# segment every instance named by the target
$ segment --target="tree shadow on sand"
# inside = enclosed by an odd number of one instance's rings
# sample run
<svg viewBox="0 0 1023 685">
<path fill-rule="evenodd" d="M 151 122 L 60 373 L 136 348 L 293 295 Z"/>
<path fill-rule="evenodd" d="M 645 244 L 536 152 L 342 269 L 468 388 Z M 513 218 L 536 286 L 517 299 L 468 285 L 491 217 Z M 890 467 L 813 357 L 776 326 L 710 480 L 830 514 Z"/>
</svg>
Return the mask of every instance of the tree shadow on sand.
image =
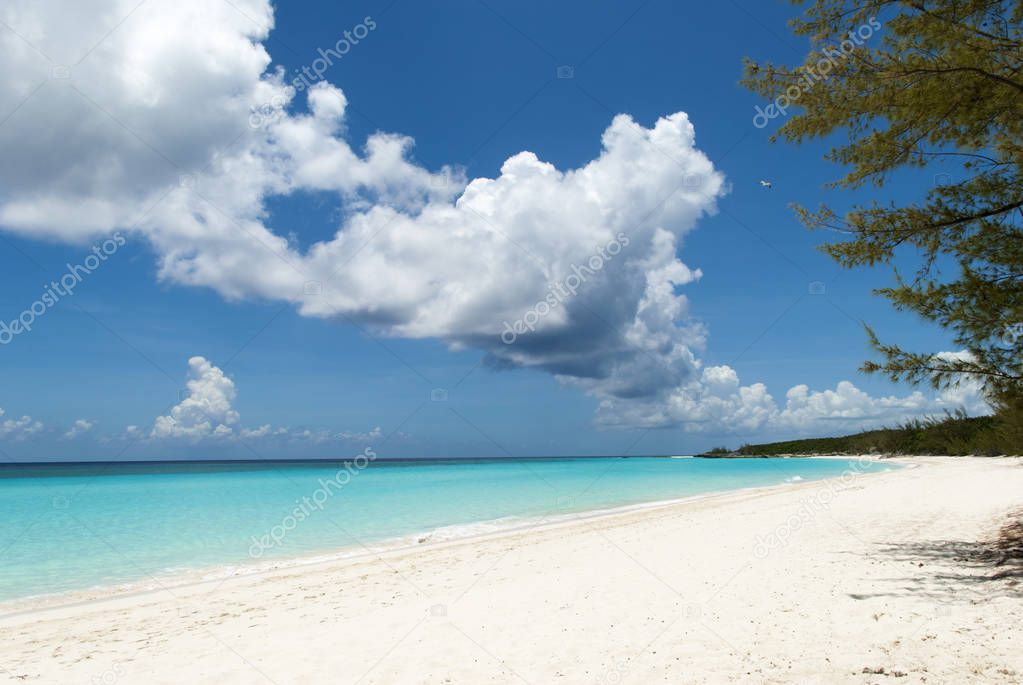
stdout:
<svg viewBox="0 0 1023 685">
<path fill-rule="evenodd" d="M 879 553 L 911 566 L 916 570 L 911 578 L 890 579 L 902 584 L 906 592 L 945 602 L 966 601 L 975 603 L 999 596 L 1023 598 L 1023 508 L 1013 512 L 1008 519 L 992 536 L 979 541 L 941 540 L 912 543 L 883 544 L 878 546 Z M 850 594 L 855 599 L 864 599 L 897 593 Z"/>
</svg>

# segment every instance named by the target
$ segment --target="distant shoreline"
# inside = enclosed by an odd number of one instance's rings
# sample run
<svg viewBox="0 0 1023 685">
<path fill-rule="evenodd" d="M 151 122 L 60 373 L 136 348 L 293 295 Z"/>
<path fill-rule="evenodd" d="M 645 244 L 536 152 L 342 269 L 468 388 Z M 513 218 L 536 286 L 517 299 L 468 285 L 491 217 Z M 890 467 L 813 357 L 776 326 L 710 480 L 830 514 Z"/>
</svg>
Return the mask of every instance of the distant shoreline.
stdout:
<svg viewBox="0 0 1023 685">
<path fill-rule="evenodd" d="M 65 461 L 59 460 L 37 461 L 0 461 L 0 468 L 44 466 L 93 466 L 173 464 L 178 465 L 197 464 L 276 464 L 280 463 L 295 464 L 307 463 L 314 464 L 328 464 L 350 462 L 354 457 L 340 457 L 263 459 L 253 458 L 225 459 L 163 459 L 141 460 L 87 460 Z M 579 455 L 557 456 L 499 456 L 477 457 L 377 457 L 374 463 L 405 463 L 414 462 L 453 463 L 507 461 L 540 460 L 622 459 L 657 458 L 674 458 L 678 455 L 635 455 Z"/>
<path fill-rule="evenodd" d="M 746 444 L 736 449 L 717 447 L 700 455 L 709 458 L 761 457 L 846 456 L 875 453 L 883 458 L 893 456 L 1005 456 L 1018 451 L 1018 446 L 1004 435 L 1012 420 L 1008 417 L 999 418 L 995 415 L 969 417 L 963 411 L 941 417 L 909 420 L 893 427 L 869 430 L 843 436 L 808 438 L 759 444 Z"/>
</svg>

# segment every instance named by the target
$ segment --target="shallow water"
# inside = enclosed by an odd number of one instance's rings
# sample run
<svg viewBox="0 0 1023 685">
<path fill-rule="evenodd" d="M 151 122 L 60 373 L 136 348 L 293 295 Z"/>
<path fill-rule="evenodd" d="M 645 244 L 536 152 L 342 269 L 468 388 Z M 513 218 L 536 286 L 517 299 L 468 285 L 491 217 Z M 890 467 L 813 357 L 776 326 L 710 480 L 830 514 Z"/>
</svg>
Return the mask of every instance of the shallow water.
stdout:
<svg viewBox="0 0 1023 685">
<path fill-rule="evenodd" d="M 170 572 L 305 555 L 409 537 L 457 537 L 493 527 L 488 521 L 508 526 L 548 517 L 728 490 L 840 476 L 846 472 L 873 472 L 895 468 L 892 464 L 825 459 L 550 458 L 544 459 L 370 461 L 346 462 L 172 463 L 147 464 L 6 466 L 0 469 L 0 600 L 144 580 Z"/>
</svg>

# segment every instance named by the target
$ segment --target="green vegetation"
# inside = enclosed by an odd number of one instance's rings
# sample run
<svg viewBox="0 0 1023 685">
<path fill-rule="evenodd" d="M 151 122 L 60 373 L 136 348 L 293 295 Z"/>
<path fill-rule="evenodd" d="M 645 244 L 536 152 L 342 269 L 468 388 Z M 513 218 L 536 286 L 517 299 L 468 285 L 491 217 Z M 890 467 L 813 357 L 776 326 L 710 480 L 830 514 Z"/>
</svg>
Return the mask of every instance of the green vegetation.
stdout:
<svg viewBox="0 0 1023 685">
<path fill-rule="evenodd" d="M 1005 410 L 997 415 L 971 418 L 960 413 L 938 418 L 913 420 L 894 428 L 887 428 L 838 437 L 806 439 L 755 445 L 747 444 L 734 451 L 719 447 L 701 456 L 716 457 L 741 457 L 795 455 L 805 456 L 831 454 L 934 455 L 982 455 L 1021 454 L 1019 447 L 1023 428 L 1023 412 L 1018 406 L 1014 412 Z"/>
<path fill-rule="evenodd" d="M 831 186 L 855 190 L 868 183 L 882 189 L 900 169 L 925 169 L 935 174 L 930 188 L 918 202 L 855 206 L 843 216 L 826 206 L 815 212 L 798 206 L 797 213 L 808 227 L 845 233 L 848 239 L 822 246 L 844 268 L 885 264 L 893 267 L 896 285 L 876 290 L 901 310 L 910 311 L 950 331 L 970 357 L 940 358 L 931 353 L 910 353 L 869 335 L 883 362 L 867 362 L 865 371 L 885 373 L 894 379 L 950 385 L 967 375 L 983 380 L 992 393 L 1020 394 L 1023 377 L 1023 337 L 1015 326 L 1023 321 L 1023 48 L 1023 1 L 953 0 L 939 3 L 887 0 L 816 0 L 794 24 L 795 33 L 810 38 L 813 48 L 802 65 L 793 68 L 747 61 L 745 85 L 771 100 L 791 92 L 799 110 L 774 135 L 796 143 L 844 132 L 847 138 L 826 156 L 849 171 Z M 897 249 L 917 257 L 919 268 L 909 280 L 894 268 Z M 834 64 L 820 83 L 807 86 L 807 72 L 822 64 Z M 848 48 L 835 59 L 835 48 L 845 42 Z M 951 262 L 959 269 L 942 269 Z"/>
<path fill-rule="evenodd" d="M 744 85 L 774 103 L 769 118 L 778 117 L 778 103 L 794 109 L 772 138 L 795 143 L 823 139 L 834 145 L 827 156 L 846 173 L 830 187 L 853 190 L 871 184 L 877 197 L 894 178 L 905 179 L 907 172 L 925 173 L 929 189 L 914 201 L 886 202 L 882 197 L 840 213 L 826 205 L 814 210 L 796 206 L 798 217 L 811 229 L 826 229 L 844 237 L 821 248 L 845 268 L 887 266 L 894 282 L 875 291 L 894 305 L 946 330 L 963 353 L 941 355 L 934 351 L 907 351 L 866 329 L 881 361 L 866 361 L 861 370 L 936 388 L 955 386 L 965 380 L 979 380 L 998 412 L 998 419 L 968 421 L 960 417 L 833 440 L 842 450 L 861 451 L 865 445 L 881 451 L 918 452 L 1023 451 L 1023 111 L 1023 0 L 813 0 L 793 23 L 794 32 L 812 46 L 802 65 L 789 67 L 747 60 Z"/>
</svg>

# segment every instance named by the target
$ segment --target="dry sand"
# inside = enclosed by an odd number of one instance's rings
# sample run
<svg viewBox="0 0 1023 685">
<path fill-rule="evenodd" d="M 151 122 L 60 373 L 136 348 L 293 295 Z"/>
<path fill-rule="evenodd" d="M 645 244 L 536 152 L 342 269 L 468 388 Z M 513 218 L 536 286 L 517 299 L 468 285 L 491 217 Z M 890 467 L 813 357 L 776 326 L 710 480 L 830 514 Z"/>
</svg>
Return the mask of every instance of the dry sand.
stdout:
<svg viewBox="0 0 1023 685">
<path fill-rule="evenodd" d="M 993 567 L 955 560 L 965 546 L 994 534 L 1010 511 L 1023 505 L 1023 459 L 919 458 L 900 471 L 720 495 L 643 510 L 221 580 L 3 615 L 0 619 L 0 678 L 31 683 L 537 683 L 1023 683 L 1023 595 L 1012 579 L 991 579 Z"/>
</svg>

